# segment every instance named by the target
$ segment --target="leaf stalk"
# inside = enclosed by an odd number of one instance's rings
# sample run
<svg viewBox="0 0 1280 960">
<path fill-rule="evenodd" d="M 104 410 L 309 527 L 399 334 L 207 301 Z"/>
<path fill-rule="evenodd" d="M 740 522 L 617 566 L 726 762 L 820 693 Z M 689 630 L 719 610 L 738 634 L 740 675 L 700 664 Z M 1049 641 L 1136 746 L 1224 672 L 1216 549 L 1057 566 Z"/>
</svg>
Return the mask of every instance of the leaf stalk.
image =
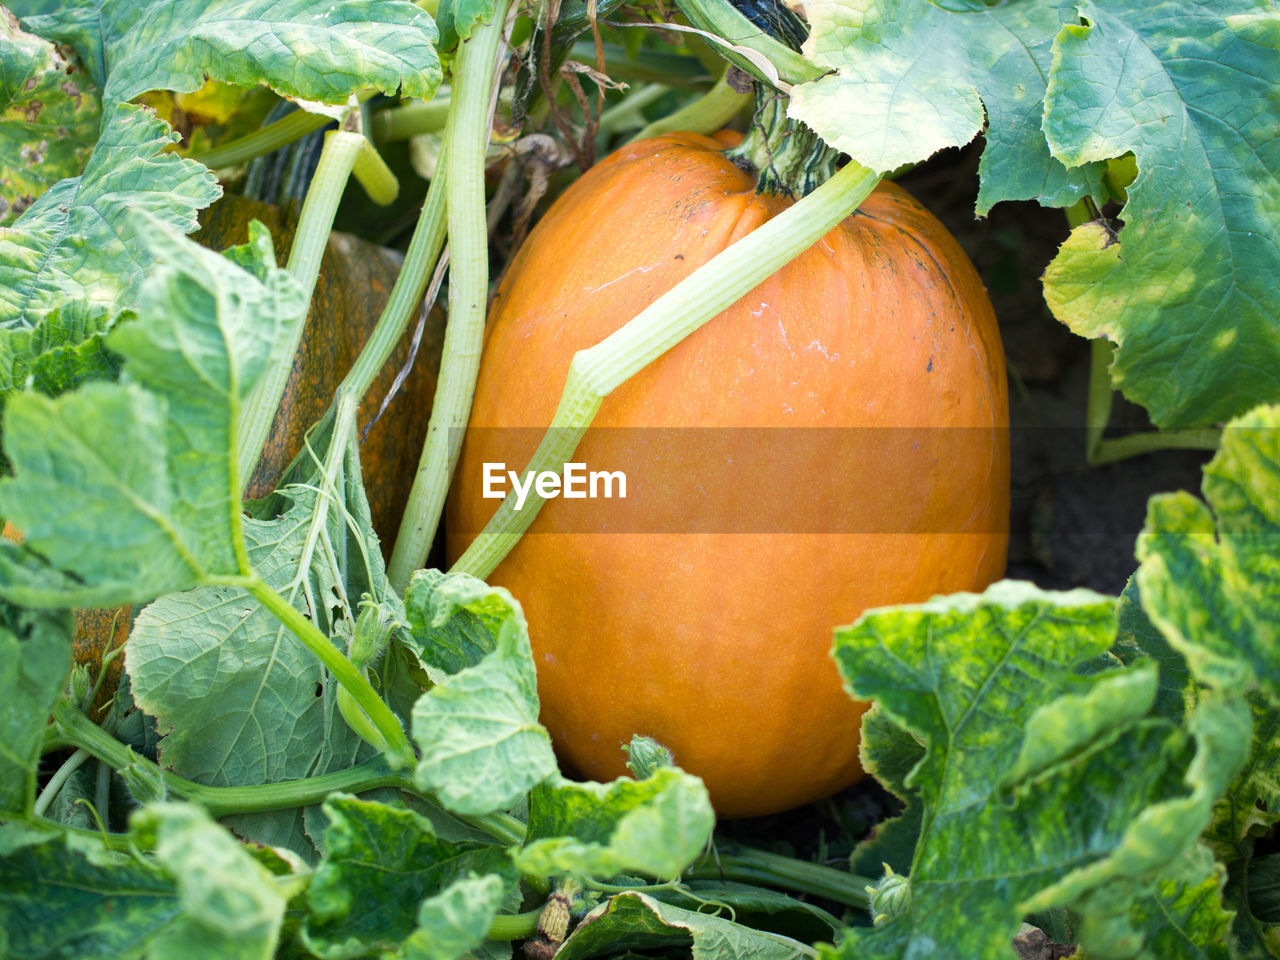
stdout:
<svg viewBox="0 0 1280 960">
<path fill-rule="evenodd" d="M 626 380 L 732 304 L 816 242 L 849 215 L 870 194 L 880 179 L 874 172 L 851 162 L 809 195 L 712 258 L 605 340 L 574 355 L 558 409 L 525 472 L 561 471 L 589 427 L 604 398 Z M 486 526 L 451 569 L 484 579 L 498 565 L 533 521 L 545 500 L 532 491 L 519 512 L 514 507 L 514 497 L 505 499 Z"/>
<path fill-rule="evenodd" d="M 484 167 L 495 97 L 497 65 L 501 62 L 510 0 L 499 0 L 490 22 L 477 24 L 468 42 L 460 48 L 452 94 L 453 106 L 446 129 L 447 217 L 450 250 L 449 321 L 442 353 L 440 374 L 425 442 L 388 569 L 388 577 L 394 589 L 403 592 L 414 570 L 424 564 L 437 528 L 471 408 L 479 367 L 488 295 L 488 235 L 485 214 Z"/>
</svg>

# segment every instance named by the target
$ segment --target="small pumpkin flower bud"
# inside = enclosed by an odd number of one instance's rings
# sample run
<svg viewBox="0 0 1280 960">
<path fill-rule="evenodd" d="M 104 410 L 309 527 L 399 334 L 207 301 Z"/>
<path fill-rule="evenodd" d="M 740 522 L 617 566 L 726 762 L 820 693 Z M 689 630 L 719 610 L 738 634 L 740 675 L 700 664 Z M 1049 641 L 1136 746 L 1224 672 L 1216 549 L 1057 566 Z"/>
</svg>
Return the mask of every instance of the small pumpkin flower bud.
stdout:
<svg viewBox="0 0 1280 960">
<path fill-rule="evenodd" d="M 360 611 L 356 623 L 349 658 L 358 669 L 365 667 L 376 658 L 389 638 L 394 622 L 388 611 L 380 604 L 367 595 L 361 600 Z"/>
<path fill-rule="evenodd" d="M 897 874 L 887 863 L 884 864 L 885 874 L 875 886 L 869 886 L 865 888 L 869 898 L 869 908 L 874 926 L 879 926 L 897 919 L 909 910 L 911 899 L 909 877 Z"/>
<path fill-rule="evenodd" d="M 69 680 L 69 700 L 78 707 L 84 708 L 93 684 L 87 665 L 77 663 L 72 668 Z"/>
<path fill-rule="evenodd" d="M 637 780 L 644 780 L 653 775 L 658 769 L 674 766 L 674 761 L 670 750 L 650 738 L 634 735 L 625 749 L 628 756 L 626 766 L 630 769 Z"/>
<path fill-rule="evenodd" d="M 121 768 L 119 772 L 129 791 L 137 802 L 144 805 L 164 801 L 167 797 L 167 786 L 159 769 L 152 764 L 133 761 Z"/>
</svg>

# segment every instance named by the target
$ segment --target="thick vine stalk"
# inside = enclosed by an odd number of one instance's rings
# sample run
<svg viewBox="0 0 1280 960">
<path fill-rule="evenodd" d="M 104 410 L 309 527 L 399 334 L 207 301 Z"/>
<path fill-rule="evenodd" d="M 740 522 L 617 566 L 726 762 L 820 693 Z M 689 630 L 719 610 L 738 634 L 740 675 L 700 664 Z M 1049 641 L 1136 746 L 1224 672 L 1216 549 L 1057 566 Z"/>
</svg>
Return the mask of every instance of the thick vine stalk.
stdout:
<svg viewBox="0 0 1280 960">
<path fill-rule="evenodd" d="M 721 252 L 600 343 L 574 356 L 556 414 L 525 472 L 561 471 L 589 427 L 604 398 L 626 380 L 746 294 L 833 229 L 869 195 L 880 179 L 875 173 L 852 162 L 803 199 Z M 511 497 L 506 498 L 484 529 L 452 568 L 484 579 L 506 555 L 535 518 L 544 500 L 532 491 L 518 512 Z"/>
<path fill-rule="evenodd" d="M 710 91 L 676 111 L 647 125 L 627 141 L 632 142 L 677 131 L 690 131 L 705 134 L 715 133 L 752 102 L 752 94 L 735 91 L 729 81 L 729 71 L 725 70 Z"/>
<path fill-rule="evenodd" d="M 488 292 L 488 237 L 485 214 L 484 170 L 496 84 L 496 68 L 503 50 L 509 0 L 498 2 L 491 21 L 476 25 L 469 40 L 460 47 L 451 98 L 453 105 L 446 130 L 447 217 L 450 252 L 449 322 L 443 348 L 440 374 L 424 447 L 388 569 L 388 577 L 395 590 L 404 591 L 414 570 L 424 563 L 436 530 L 460 447 L 462 432 L 470 413 L 479 367 Z"/>
<path fill-rule="evenodd" d="M 309 303 L 313 292 L 337 207 L 364 140 L 358 133 L 332 132 L 326 136 L 323 150 L 302 209 L 286 269 L 301 286 Z M 242 488 L 253 474 L 285 390 L 305 324 L 305 314 L 289 343 L 279 345 L 267 369 L 246 398 L 239 415 L 238 445 L 239 479 Z"/>
</svg>

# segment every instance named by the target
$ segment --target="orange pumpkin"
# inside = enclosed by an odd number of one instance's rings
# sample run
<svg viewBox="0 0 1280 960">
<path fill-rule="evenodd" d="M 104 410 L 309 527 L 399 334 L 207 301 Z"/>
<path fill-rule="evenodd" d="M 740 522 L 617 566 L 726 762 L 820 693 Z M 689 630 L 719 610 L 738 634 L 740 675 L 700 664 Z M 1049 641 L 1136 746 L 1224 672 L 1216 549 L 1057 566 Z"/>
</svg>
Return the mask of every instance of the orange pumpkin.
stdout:
<svg viewBox="0 0 1280 960">
<path fill-rule="evenodd" d="M 489 580 L 510 589 L 528 615 L 544 721 L 568 769 L 601 780 L 625 774 L 623 744 L 639 733 L 669 746 L 679 766 L 704 778 L 718 814 L 732 817 L 768 814 L 821 798 L 861 777 L 857 742 L 865 704 L 851 701 L 829 656 L 833 629 L 875 606 L 922 601 L 935 594 L 982 588 L 1003 573 L 1009 503 L 1008 409 L 1002 347 L 989 299 L 971 263 L 942 225 L 900 188 L 886 183 L 835 230 L 607 397 L 575 457 L 590 469 L 628 472 L 628 500 L 552 500 Z M 448 512 L 450 556 L 457 558 L 497 506 L 482 493 L 484 462 L 522 471 L 541 431 L 484 428 L 545 427 L 551 420 L 574 353 L 603 339 L 704 262 L 790 205 L 791 199 L 757 193 L 754 179 L 727 159 L 716 139 L 681 133 L 629 145 L 592 168 L 559 198 L 516 255 L 491 312 L 475 402 Z M 735 450 L 752 462 L 746 471 L 727 465 Z"/>
</svg>

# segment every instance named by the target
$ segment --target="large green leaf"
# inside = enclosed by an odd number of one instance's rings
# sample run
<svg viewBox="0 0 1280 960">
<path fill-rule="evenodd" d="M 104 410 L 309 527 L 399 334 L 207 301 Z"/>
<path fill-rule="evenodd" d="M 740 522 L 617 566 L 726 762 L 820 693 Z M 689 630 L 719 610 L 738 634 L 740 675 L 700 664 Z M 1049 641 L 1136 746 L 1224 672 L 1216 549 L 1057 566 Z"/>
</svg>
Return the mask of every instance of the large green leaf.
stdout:
<svg viewBox="0 0 1280 960">
<path fill-rule="evenodd" d="M 104 850 L 101 843 L 70 836 L 61 837 L 13 823 L 0 826 L 0 946 L 8 960 L 38 960 L 73 957 L 83 960 L 117 960 L 167 926 L 181 923 L 182 911 L 177 889 L 171 879 L 150 863 Z"/>
<path fill-rule="evenodd" d="M 155 932 L 146 955 L 161 960 L 267 960 L 273 957 L 287 901 L 270 874 L 235 837 L 211 821 L 198 806 L 171 803 L 151 805 L 133 814 L 131 828 L 145 846 L 154 849 L 156 861 L 175 882 L 182 912 L 175 922 Z"/>
<path fill-rule="evenodd" d="M 1244 759 L 1248 721 L 1234 702 L 1201 704 L 1191 733 L 1167 720 L 1145 717 L 1157 694 L 1155 665 L 1106 666 L 1117 628 L 1112 601 L 1084 591 L 1053 595 L 1023 584 L 1001 583 L 980 596 L 958 595 L 919 605 L 868 612 L 855 626 L 837 631 L 836 662 L 860 699 L 875 698 L 884 713 L 928 744 L 924 757 L 902 781 L 922 806 L 922 824 L 910 871 L 911 903 L 907 913 L 873 930 L 852 930 L 839 951 L 848 958 L 910 957 L 945 944 L 948 954 L 981 960 L 1008 956 L 1009 945 L 1023 914 L 1065 905 L 1086 917 L 1086 948 L 1106 957 L 1115 936 L 1137 937 L 1142 913 L 1169 868 L 1187 854 L 1209 818 L 1212 803 Z"/>
<path fill-rule="evenodd" d="M 441 841 L 429 821 L 412 811 L 337 793 L 323 803 L 329 824 L 325 831 L 326 858 L 320 864 L 308 891 L 309 915 L 302 932 L 310 949 L 327 958 L 364 956 L 375 950 L 392 950 L 413 934 L 419 923 L 419 910 L 425 899 L 442 894 L 456 882 L 465 882 L 471 872 L 487 876 L 486 888 L 496 887 L 495 913 L 513 877 L 506 851 L 492 844 Z M 480 931 L 481 939 L 491 923 L 491 916 Z"/>
<path fill-rule="evenodd" d="M 442 575 L 435 571 L 418 571 L 409 585 L 405 603 L 409 622 L 415 626 L 412 642 L 424 663 L 438 670 L 448 666 L 458 672 L 438 676 L 437 684 L 419 699 L 413 710 L 413 737 L 422 751 L 414 777 L 419 787 L 433 793 L 447 810 L 477 815 L 509 807 L 557 769 L 548 733 L 537 721 L 539 709 L 534 663 L 526 623 L 519 605 L 509 593 L 466 575 Z"/>
<path fill-rule="evenodd" d="M 110 345 L 127 360 L 125 384 L 96 383 L 53 399 L 29 392 L 12 397 L 5 418 L 5 447 L 17 475 L 0 482 L 0 510 L 27 535 L 25 548 L 6 543 L 0 557 L 0 590 L 16 602 L 34 606 L 106 606 L 142 602 L 220 576 L 240 573 L 235 543 L 241 521 L 240 492 L 235 468 L 238 408 L 279 338 L 301 319 L 305 306 L 298 286 L 287 274 L 273 266 L 269 238 L 258 232 L 258 256 L 264 265 L 264 283 L 228 260 L 174 234 L 152 219 L 144 227 L 154 255 L 164 260 L 148 277 L 139 299 L 139 317 L 114 331 Z"/>
<path fill-rule="evenodd" d="M 835 72 L 794 88 L 788 114 L 805 122 L 831 144 L 873 170 L 886 171 L 926 158 L 944 147 L 964 145 L 985 129 L 986 143 L 980 169 L 982 180 L 977 209 L 980 214 L 1002 199 L 1038 199 L 1047 206 L 1068 206 L 1084 195 L 1104 196 L 1098 166 L 1071 169 L 1052 157 L 1041 128 L 1046 82 L 1053 58 L 1052 41 L 1064 22 L 1075 22 L 1075 4 L 1070 1 L 996 4 L 966 3 L 937 4 L 896 0 L 824 0 L 804 6 L 813 28 L 804 50 L 808 59 Z"/>
<path fill-rule="evenodd" d="M 50 710 L 56 698 L 62 693 L 71 661 L 73 619 L 68 611 L 26 611 L 0 602 L 0 704 L 5 705 L 0 711 L 0 816 L 21 814 L 28 811 L 34 796 L 35 776 Z"/>
<path fill-rule="evenodd" d="M 189 779 L 217 786 L 239 786 L 292 780 L 350 767 L 368 749 L 341 717 L 336 704 L 336 684 L 313 653 L 258 603 L 238 588 L 210 585 L 162 597 L 146 607 L 136 618 L 125 654 L 136 704 L 157 719 L 161 731 L 170 731 L 159 744 L 159 758 L 166 767 Z M 311 569 L 299 570 L 299 557 L 304 556 L 317 501 L 315 493 L 297 489 L 297 502 L 283 515 L 272 521 L 245 520 L 245 534 L 251 566 L 269 586 L 287 597 L 324 627 L 328 610 L 309 604 L 317 594 L 310 588 Z M 259 814 L 239 815 L 230 821 L 239 832 L 258 841 L 286 847 L 306 856 L 315 855 L 303 809 L 292 808 Z M 331 520 L 326 534 L 341 533 L 337 520 Z"/>
<path fill-rule="evenodd" d="M 284 912 L 285 901 L 265 869 L 229 833 L 214 824 L 195 806 L 167 803 L 140 811 L 133 820 L 132 841 L 155 851 L 154 856 L 110 852 L 95 838 L 55 837 L 14 824 L 0 826 L 0 947 L 8 960 L 43 960 L 54 957 L 81 960 L 116 960 L 145 957 L 151 960 L 266 960 L 272 958 Z"/>
<path fill-rule="evenodd" d="M 1204 471 L 1203 490 L 1207 504 L 1185 492 L 1154 497 L 1149 504 L 1146 526 L 1137 544 L 1142 563 L 1137 576 L 1146 610 L 1170 642 L 1185 657 L 1199 682 L 1224 690 L 1259 689 L 1271 704 L 1280 706 L 1280 516 L 1280 406 L 1260 408 L 1232 422 L 1224 432 L 1220 450 Z"/>
<path fill-rule="evenodd" d="M 346 768 L 371 752 L 340 713 L 337 684 L 312 653 L 274 617 L 241 590 L 214 583 L 161 598 L 139 613 L 125 656 L 135 700 L 169 732 L 158 747 L 162 761 L 187 778 L 214 785 L 239 786 L 290 780 Z M 399 620 L 399 602 L 387 585 L 381 552 L 372 530 L 354 442 L 347 444 L 332 459 L 334 476 L 318 471 L 301 483 L 287 487 L 278 499 L 288 507 L 272 519 L 244 519 L 243 528 L 249 563 L 257 576 L 299 610 L 344 652 L 349 654 L 362 599 L 370 598 Z M 237 815 L 227 821 L 238 833 L 313 857 L 323 823 L 315 823 L 316 807 Z"/>
<path fill-rule="evenodd" d="M 406 960 L 457 960 L 464 957 L 475 958 L 496 917 L 505 893 L 506 885 L 497 875 L 467 877 L 457 881 L 447 889 L 423 902 L 418 913 L 418 927 L 401 948 L 401 956 Z"/>
<path fill-rule="evenodd" d="M 624 778 L 608 783 L 577 783 L 558 778 L 539 784 L 530 795 L 529 825 L 525 847 L 514 858 L 522 873 L 548 877 L 569 874 L 609 877 L 619 873 L 640 874 L 664 880 L 676 878 L 705 848 L 716 820 L 704 785 L 696 778 L 669 766 L 640 781 Z"/>
<path fill-rule="evenodd" d="M 101 109 L 98 93 L 70 51 L 22 31 L 11 14 L 0 5 L 0 226 L 7 226 L 58 180 L 78 175 L 86 164 L 98 134 Z"/>
<path fill-rule="evenodd" d="M 334 0 L 320 5 L 304 0 L 133 0 L 127 3 L 99 0 L 59 4 L 55 12 L 24 18 L 27 27 L 43 36 L 71 43 L 96 72 L 105 103 L 124 102 L 150 90 L 195 91 L 210 77 L 249 88 L 264 83 L 281 94 L 329 103 L 343 103 L 357 90 L 372 87 L 391 94 L 430 98 L 441 78 L 434 47 L 436 32 L 433 18 L 406 0 Z M 26 6 L 20 1 L 12 6 L 21 17 Z"/>
<path fill-rule="evenodd" d="M 1222 862 L 1228 863 L 1247 858 L 1252 854 L 1254 841 L 1280 820 L 1280 709 L 1255 692 L 1248 696 L 1253 722 L 1253 734 L 1249 758 L 1237 777 L 1214 805 L 1213 819 L 1205 831 L 1204 840 Z"/>
<path fill-rule="evenodd" d="M 48 351 L 92 340 L 136 302 L 141 274 L 155 262 L 157 249 L 165 243 L 156 233 L 158 223 L 186 234 L 197 228 L 196 212 L 217 198 L 221 191 L 211 173 L 198 164 L 161 152 L 176 136 L 146 108 L 125 105 L 109 110 L 93 155 L 81 176 L 60 181 L 41 196 L 11 228 L 0 228 L 0 403 L 23 384 L 37 358 Z M 131 215 L 136 211 L 148 212 L 154 219 Z"/>
<path fill-rule="evenodd" d="M 907 786 L 907 779 L 926 754 L 926 746 L 874 704 L 863 716 L 859 749 L 862 768 L 906 804 L 901 815 L 878 823 L 872 833 L 857 846 L 850 860 L 853 873 L 869 876 L 879 876 L 885 864 L 902 875 L 909 872 L 921 826 L 922 808 L 917 792 Z"/>
<path fill-rule="evenodd" d="M 1256 404 L 1280 399 L 1280 290 L 1274 281 L 1280 269 L 1280 18 L 1267 0 L 1227 0 L 1211 4 L 1192 0 L 1086 0 L 1078 5 L 1085 24 L 1066 26 L 1056 45 L 1043 126 L 1056 158 L 1073 165 L 1134 152 L 1139 173 L 1129 190 L 1118 241 L 1097 222 L 1075 229 L 1046 274 L 1046 297 L 1055 314 L 1083 337 L 1106 336 L 1120 345 L 1111 369 L 1112 381 L 1164 428 L 1208 424 L 1242 414 Z"/>
</svg>

